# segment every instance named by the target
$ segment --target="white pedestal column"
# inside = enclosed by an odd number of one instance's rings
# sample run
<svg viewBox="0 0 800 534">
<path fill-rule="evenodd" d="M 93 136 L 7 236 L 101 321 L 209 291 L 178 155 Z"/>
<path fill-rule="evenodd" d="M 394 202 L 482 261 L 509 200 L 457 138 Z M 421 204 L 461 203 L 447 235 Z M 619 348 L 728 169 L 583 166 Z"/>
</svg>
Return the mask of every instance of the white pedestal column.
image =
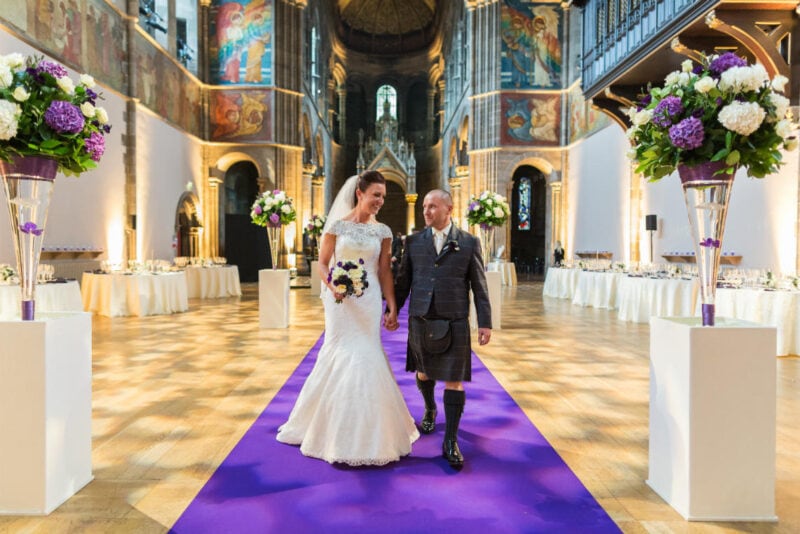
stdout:
<svg viewBox="0 0 800 534">
<path fill-rule="evenodd" d="M 39 313 L 35 321 L 0 321 L 0 439 L 0 514 L 48 514 L 92 480 L 91 455 L 91 427 L 92 331 L 91 314 L 82 312 L 64 313 Z"/>
<path fill-rule="evenodd" d="M 260 328 L 287 328 L 289 321 L 289 294 L 290 274 L 288 269 L 261 269 L 259 273 L 259 322 Z"/>
<path fill-rule="evenodd" d="M 310 262 L 310 294 L 313 296 L 319 296 L 321 292 L 321 281 L 320 276 L 318 270 L 318 264 L 319 262 L 315 260 Z"/>
<path fill-rule="evenodd" d="M 493 331 L 501 329 L 501 308 L 502 286 L 502 276 L 500 272 L 489 271 L 485 273 L 491 308 L 492 326 Z M 472 294 L 470 294 L 470 324 L 473 329 L 477 328 L 477 317 Z"/>
<path fill-rule="evenodd" d="M 742 321 L 718 318 L 716 327 L 701 327 L 699 318 L 652 318 L 651 323 L 649 478 L 646 483 L 686 519 L 709 521 L 775 521 L 776 433 L 776 329 Z"/>
</svg>

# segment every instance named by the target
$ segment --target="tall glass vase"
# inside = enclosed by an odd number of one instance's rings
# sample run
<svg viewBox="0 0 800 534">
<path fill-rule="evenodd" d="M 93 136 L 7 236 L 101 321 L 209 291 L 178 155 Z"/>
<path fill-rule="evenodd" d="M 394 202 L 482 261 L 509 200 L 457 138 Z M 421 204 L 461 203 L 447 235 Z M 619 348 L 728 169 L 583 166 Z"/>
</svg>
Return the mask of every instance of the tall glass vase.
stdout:
<svg viewBox="0 0 800 534">
<path fill-rule="evenodd" d="M 727 166 L 722 162 L 709 162 L 690 167 L 679 165 L 678 170 L 681 181 L 694 243 L 700 289 L 702 322 L 703 326 L 715 326 L 715 297 L 721 250 L 727 213 L 735 172 L 714 174 Z"/>
<path fill-rule="evenodd" d="M 28 156 L 15 158 L 12 162 L 0 161 L 0 175 L 2 175 L 5 195 L 9 211 L 12 235 L 21 290 L 21 320 L 26 321 L 34 320 L 35 310 L 35 292 L 38 268 L 44 236 L 44 232 L 48 210 L 58 166 L 57 162 L 49 158 Z"/>
<path fill-rule="evenodd" d="M 494 239 L 494 234 L 495 226 L 487 225 L 480 224 L 480 230 L 481 244 L 484 261 L 484 268 L 487 269 L 492 258 Z"/>
<path fill-rule="evenodd" d="M 272 269 L 277 269 L 279 254 L 280 236 L 281 224 L 276 225 L 268 224 L 266 228 L 267 229 L 270 251 L 271 257 Z"/>
</svg>

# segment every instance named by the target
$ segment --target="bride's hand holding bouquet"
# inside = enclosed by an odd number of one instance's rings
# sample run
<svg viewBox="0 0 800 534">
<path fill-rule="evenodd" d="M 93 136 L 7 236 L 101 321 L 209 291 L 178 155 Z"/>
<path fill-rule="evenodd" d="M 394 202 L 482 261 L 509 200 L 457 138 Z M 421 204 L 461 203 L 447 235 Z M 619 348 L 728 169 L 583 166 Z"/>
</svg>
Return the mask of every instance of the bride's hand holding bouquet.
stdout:
<svg viewBox="0 0 800 534">
<path fill-rule="evenodd" d="M 345 261 L 337 261 L 335 265 L 330 269 L 327 280 L 329 286 L 338 305 L 348 296 L 361 297 L 369 286 L 366 271 L 363 269 L 364 259 L 359 259 L 356 261 L 349 260 Z"/>
</svg>

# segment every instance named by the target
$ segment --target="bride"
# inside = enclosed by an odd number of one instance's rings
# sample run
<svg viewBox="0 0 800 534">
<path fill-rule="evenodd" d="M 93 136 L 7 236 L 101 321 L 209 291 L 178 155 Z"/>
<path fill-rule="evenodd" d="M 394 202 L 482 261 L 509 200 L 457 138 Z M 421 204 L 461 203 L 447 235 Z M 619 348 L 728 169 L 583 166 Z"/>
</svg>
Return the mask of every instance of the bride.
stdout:
<svg viewBox="0 0 800 534">
<path fill-rule="evenodd" d="M 383 309 L 381 293 L 387 298 L 384 325 L 391 330 L 397 329 L 397 312 L 390 266 L 392 231 L 374 218 L 384 203 L 386 189 L 384 177 L 378 171 L 367 171 L 347 180 L 331 208 L 323 233 L 319 257 L 319 268 L 322 279 L 328 283 L 322 297 L 325 313 L 325 339 L 313 369 L 306 380 L 287 422 L 278 429 L 277 440 L 290 444 L 299 444 L 302 454 L 332 463 L 339 462 L 351 465 L 382 465 L 409 454 L 419 434 L 393 375 L 380 340 L 381 317 Z M 328 278 L 330 270 L 336 262 L 363 260 L 363 267 L 367 274 L 367 286 L 361 297 L 339 295 Z"/>
</svg>

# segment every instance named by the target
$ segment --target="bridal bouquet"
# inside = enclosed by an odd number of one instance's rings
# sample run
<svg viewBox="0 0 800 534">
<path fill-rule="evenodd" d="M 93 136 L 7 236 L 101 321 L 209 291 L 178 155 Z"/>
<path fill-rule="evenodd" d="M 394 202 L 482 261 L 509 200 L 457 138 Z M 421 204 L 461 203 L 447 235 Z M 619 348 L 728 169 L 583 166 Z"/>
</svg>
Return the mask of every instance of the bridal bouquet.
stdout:
<svg viewBox="0 0 800 534">
<path fill-rule="evenodd" d="M 277 189 L 273 191 L 266 191 L 258 196 L 251 209 L 251 219 L 254 224 L 261 226 L 266 226 L 277 227 L 291 223 L 296 219 L 296 212 L 294 207 L 292 198 L 287 196 L 285 192 Z"/>
<path fill-rule="evenodd" d="M 333 287 L 335 292 L 339 295 L 348 296 L 361 297 L 368 286 L 367 273 L 363 268 L 364 260 L 359 258 L 357 262 L 349 260 L 345 261 L 338 261 L 334 267 L 329 270 L 328 281 Z M 341 303 L 343 299 L 336 299 L 337 304 Z"/>
<path fill-rule="evenodd" d="M 509 206 L 504 196 L 490 191 L 485 191 L 477 197 L 472 196 L 468 205 L 467 220 L 470 225 L 479 225 L 483 228 L 494 226 L 500 226 L 504 224 L 508 218 L 510 213 Z"/>
<path fill-rule="evenodd" d="M 691 167 L 701 163 L 724 161 L 727 175 L 737 166 L 748 167 L 750 177 L 760 178 L 777 171 L 782 162 L 780 149 L 793 150 L 799 143 L 792 133 L 794 129 L 790 120 L 789 99 L 781 95 L 789 79 L 778 74 L 771 80 L 761 64 L 748 65 L 748 61 L 730 52 L 720 55 L 708 56 L 697 66 L 690 59 L 683 62 L 681 71 L 672 72 L 666 78 L 664 87 L 652 87 L 636 106 L 629 108 L 628 113 L 633 125 L 626 133 L 635 146 L 628 155 L 637 165 L 636 171 L 654 182 L 670 174 L 680 165 Z"/>
<path fill-rule="evenodd" d="M 98 93 L 94 92 L 95 83 L 91 75 L 81 75 L 77 84 L 69 77 L 68 72 L 62 65 L 35 57 L 26 58 L 19 53 L 0 56 L 0 159 L 10 161 L 17 156 L 35 156 L 51 158 L 57 162 L 60 171 L 67 175 L 77 175 L 96 166 L 105 150 L 104 135 L 109 133 L 108 115 L 104 108 L 97 106 Z"/>
</svg>

